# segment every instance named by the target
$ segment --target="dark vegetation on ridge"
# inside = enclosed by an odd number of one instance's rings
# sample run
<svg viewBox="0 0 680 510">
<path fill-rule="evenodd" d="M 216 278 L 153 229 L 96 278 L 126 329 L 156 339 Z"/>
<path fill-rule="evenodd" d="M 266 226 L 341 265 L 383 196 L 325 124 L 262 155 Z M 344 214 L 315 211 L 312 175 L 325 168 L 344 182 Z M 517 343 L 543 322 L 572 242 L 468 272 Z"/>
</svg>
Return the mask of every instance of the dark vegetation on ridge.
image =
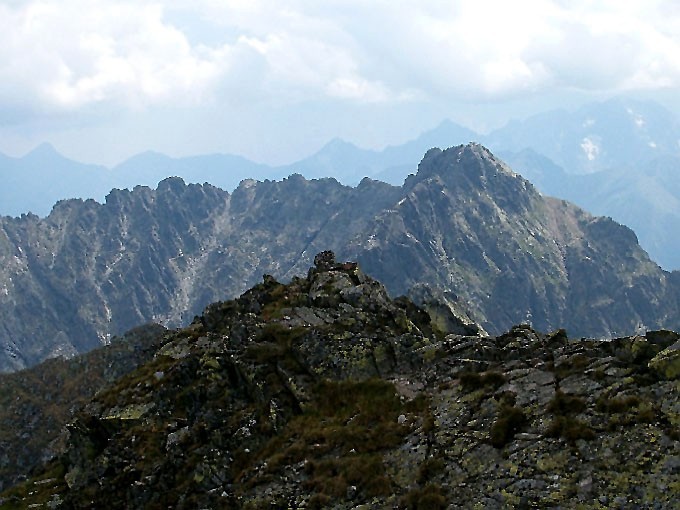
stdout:
<svg viewBox="0 0 680 510">
<path fill-rule="evenodd" d="M 45 467 L 34 465 L 30 479 L 0 494 L 0 508 L 338 508 L 446 508 L 559 507 L 579 502 L 584 508 L 618 507 L 671 508 L 679 489 L 680 419 L 677 379 L 680 374 L 680 335 L 666 330 L 606 341 L 588 340 L 569 341 L 563 329 L 545 335 L 523 324 L 494 337 L 460 320 L 446 302 L 421 308 L 407 298 L 391 299 L 382 285 L 364 274 L 356 263 L 336 263 L 332 252 L 322 252 L 306 275 L 284 285 L 269 275 L 235 300 L 213 303 L 184 330 L 127 335 L 127 353 L 140 352 L 138 367 L 123 371 L 74 414 L 57 449 L 53 445 Z M 49 395 L 22 372 L 5 376 L 39 395 Z M 52 361 L 38 367 L 48 376 L 59 363 Z M 107 351 L 95 351 L 86 358 L 98 363 Z M 50 407 L 50 396 L 41 405 Z"/>
</svg>

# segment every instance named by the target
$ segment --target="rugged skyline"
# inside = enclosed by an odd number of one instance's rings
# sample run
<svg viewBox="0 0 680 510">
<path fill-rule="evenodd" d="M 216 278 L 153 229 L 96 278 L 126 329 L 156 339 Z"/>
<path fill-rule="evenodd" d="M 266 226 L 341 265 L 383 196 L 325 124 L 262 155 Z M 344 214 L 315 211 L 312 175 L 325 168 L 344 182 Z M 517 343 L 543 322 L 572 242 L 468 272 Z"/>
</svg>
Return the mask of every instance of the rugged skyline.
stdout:
<svg viewBox="0 0 680 510">
<path fill-rule="evenodd" d="M 286 164 L 314 152 L 336 136 L 372 150 L 407 140 L 447 118 L 484 133 L 511 120 L 556 107 L 573 109 L 584 103 L 620 95 L 656 100 L 677 113 L 680 81 L 680 7 L 669 1 L 602 2 L 535 0 L 512 4 L 498 1 L 356 2 L 322 3 L 298 0 L 232 2 L 168 0 L 132 2 L 125 0 L 32 0 L 24 2 L 7 1 L 0 4 L 0 28 L 4 34 L 0 57 L 0 152 L 16 157 L 47 141 L 67 156 L 88 163 L 114 165 L 143 150 L 155 150 L 174 156 L 216 152 L 238 154 L 266 164 Z"/>
<path fill-rule="evenodd" d="M 333 176 L 343 184 L 356 186 L 365 176 L 399 186 L 410 173 L 414 173 L 423 154 L 433 147 L 446 148 L 474 140 L 488 147 L 508 163 L 512 169 L 529 180 L 544 194 L 568 200 L 594 214 L 608 216 L 634 230 L 643 248 L 666 270 L 680 269 L 680 240 L 668 234 L 680 229 L 680 186 L 676 170 L 680 165 L 680 119 L 656 102 L 619 98 L 586 105 L 573 112 L 555 110 L 538 114 L 483 135 L 449 121 L 443 122 L 406 143 L 391 145 L 380 151 L 364 149 L 341 139 L 334 139 L 318 151 L 294 163 L 277 167 L 259 164 L 242 157 L 226 154 L 208 154 L 177 158 L 151 151 L 141 153 L 112 168 L 82 163 L 66 158 L 48 144 L 43 144 L 22 158 L 0 157 L 0 215 L 18 216 L 30 212 L 45 217 L 59 200 L 71 198 L 92 198 L 103 204 L 111 189 L 132 189 L 139 185 L 154 187 L 167 176 L 179 176 L 188 183 L 209 183 L 226 191 L 233 191 L 242 179 L 275 180 L 302 173 L 307 179 Z"/>
<path fill-rule="evenodd" d="M 34 215 L 0 219 L 0 370 L 21 368 L 48 357 L 84 352 L 137 325 L 150 321 L 169 326 L 184 324 L 210 302 L 238 295 L 267 273 L 284 281 L 304 273 L 315 253 L 329 248 L 346 260 L 356 260 L 364 272 L 384 282 L 392 296 L 423 291 L 422 284 L 430 285 L 492 334 L 527 321 L 542 332 L 564 327 L 573 336 L 615 336 L 643 329 L 678 328 L 679 272 L 663 272 L 640 247 L 633 231 L 607 218 L 595 217 L 567 202 L 542 196 L 533 186 L 477 143 L 446 149 L 430 149 L 416 172 L 399 187 L 366 178 L 356 187 L 343 186 L 334 179 L 307 180 L 298 174 L 281 181 L 244 180 L 232 194 L 210 185 L 185 184 L 180 178 L 166 178 L 155 191 L 145 187 L 109 193 L 105 204 L 79 200 L 61 201 L 44 220 Z"/>
</svg>

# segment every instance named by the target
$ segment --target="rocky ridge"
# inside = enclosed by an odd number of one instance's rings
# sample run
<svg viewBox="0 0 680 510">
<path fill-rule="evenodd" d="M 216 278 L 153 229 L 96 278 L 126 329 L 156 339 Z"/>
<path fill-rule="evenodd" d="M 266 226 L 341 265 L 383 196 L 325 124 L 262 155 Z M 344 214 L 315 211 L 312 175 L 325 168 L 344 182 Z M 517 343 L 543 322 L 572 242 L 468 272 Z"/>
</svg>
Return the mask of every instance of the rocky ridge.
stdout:
<svg viewBox="0 0 680 510">
<path fill-rule="evenodd" d="M 365 178 L 355 189 L 331 179 L 307 180 L 297 174 L 278 182 L 246 180 L 231 194 L 209 185 L 186 185 L 178 177 L 162 181 L 156 189 L 112 190 L 104 204 L 75 200 L 59 202 L 45 220 L 34 216 L 0 219 L 0 372 L 20 369 L 50 357 L 86 352 L 139 323 L 154 321 L 169 327 L 185 325 L 210 302 L 241 294 L 267 272 L 283 282 L 305 272 L 315 252 L 330 248 L 345 260 L 357 260 L 367 272 L 382 280 L 393 297 L 426 283 L 494 335 L 521 321 L 545 331 L 563 327 L 573 336 L 622 336 L 643 328 L 680 329 L 679 274 L 662 271 L 639 246 L 634 232 L 606 218 L 594 217 L 566 202 L 541 196 L 532 185 L 478 144 L 470 144 L 445 150 L 433 149 L 426 154 L 417 171 L 400 188 Z"/>
<path fill-rule="evenodd" d="M 630 508 L 672 508 L 677 501 L 680 460 L 680 401 L 678 397 L 680 335 L 666 330 L 606 341 L 568 339 L 563 329 L 544 335 L 523 324 L 494 337 L 457 318 L 445 304 L 424 310 L 406 298 L 391 299 L 383 286 L 363 273 L 356 263 L 337 263 L 330 251 L 319 254 L 307 276 L 283 285 L 270 276 L 235 300 L 211 304 L 189 327 L 162 335 L 153 359 L 97 394 L 70 423 L 64 453 L 28 482 L 1 494 L 2 508 L 390 508 L 526 508 L 537 507 Z"/>
</svg>

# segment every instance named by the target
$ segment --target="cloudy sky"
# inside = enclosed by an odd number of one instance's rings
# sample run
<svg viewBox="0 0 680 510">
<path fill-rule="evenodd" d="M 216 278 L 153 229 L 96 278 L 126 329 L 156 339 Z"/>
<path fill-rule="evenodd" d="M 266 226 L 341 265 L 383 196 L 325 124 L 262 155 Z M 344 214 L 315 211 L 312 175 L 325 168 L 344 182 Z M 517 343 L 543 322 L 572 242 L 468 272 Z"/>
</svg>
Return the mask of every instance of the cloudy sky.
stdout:
<svg viewBox="0 0 680 510">
<path fill-rule="evenodd" d="M 622 95 L 657 99 L 673 110 L 680 104 L 680 2 L 645 0 L 447 0 L 167 0 L 0 0 L 0 152 L 16 156 L 47 140 L 74 159 L 111 165 L 147 148 L 175 155 L 217 152 L 240 154 L 260 162 L 287 163 L 313 152 L 335 136 L 375 149 L 409 139 L 448 118 L 482 132 L 538 111 L 558 107 L 574 108 L 582 102 Z"/>
</svg>

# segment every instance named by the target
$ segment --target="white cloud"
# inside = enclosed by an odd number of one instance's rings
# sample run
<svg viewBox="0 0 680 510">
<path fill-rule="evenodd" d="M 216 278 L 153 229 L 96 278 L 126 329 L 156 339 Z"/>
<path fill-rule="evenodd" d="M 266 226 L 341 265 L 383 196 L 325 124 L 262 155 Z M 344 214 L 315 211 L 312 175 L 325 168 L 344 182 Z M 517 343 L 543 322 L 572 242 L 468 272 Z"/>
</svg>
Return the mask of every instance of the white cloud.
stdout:
<svg viewBox="0 0 680 510">
<path fill-rule="evenodd" d="M 256 101 L 291 102 L 322 100 L 382 103 L 415 100 L 494 100 L 531 94 L 551 88 L 608 92 L 680 86 L 680 10 L 673 1 L 603 1 L 525 0 L 521 2 L 482 0 L 388 2 L 287 0 L 172 0 L 166 1 L 92 0 L 33 0 L 0 4 L 0 31 L 4 34 L 0 54 L 0 107 L 26 105 L 38 111 L 71 111 L 99 104 L 138 108 L 163 105 Z"/>
<path fill-rule="evenodd" d="M 0 29 L 7 39 L 0 49 L 0 77 L 5 91 L 14 99 L 50 110 L 72 109 L 94 103 L 110 100 L 130 106 L 142 106 L 148 103 L 182 100 L 191 101 L 206 93 L 223 65 L 220 52 L 207 48 L 191 47 L 182 33 L 162 21 L 162 8 L 158 5 L 117 2 L 68 0 L 63 2 L 32 2 L 17 8 L 0 7 Z"/>
<path fill-rule="evenodd" d="M 580 145 L 584 153 L 589 161 L 594 161 L 599 154 L 600 148 L 596 142 L 586 136 L 582 141 Z"/>
</svg>

